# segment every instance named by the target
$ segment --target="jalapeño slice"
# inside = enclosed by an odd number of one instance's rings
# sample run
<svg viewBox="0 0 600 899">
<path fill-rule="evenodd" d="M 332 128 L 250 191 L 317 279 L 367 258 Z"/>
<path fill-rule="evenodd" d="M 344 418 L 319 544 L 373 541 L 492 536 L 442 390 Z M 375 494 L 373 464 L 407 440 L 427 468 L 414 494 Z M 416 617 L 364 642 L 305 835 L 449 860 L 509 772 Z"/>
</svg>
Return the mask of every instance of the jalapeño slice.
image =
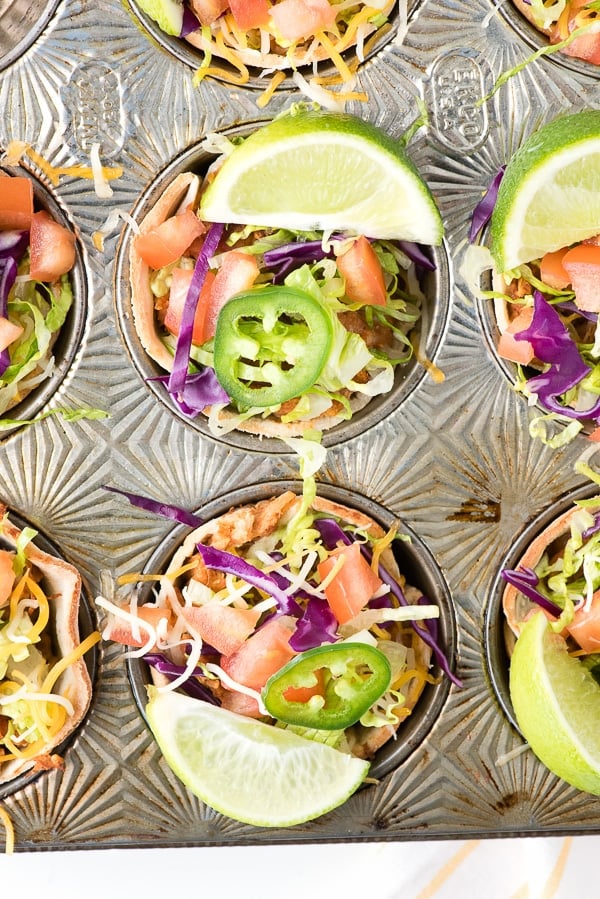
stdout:
<svg viewBox="0 0 600 899">
<path fill-rule="evenodd" d="M 362 643 L 343 642 L 314 648 L 298 655 L 269 679 L 263 689 L 263 701 L 270 715 L 288 724 L 326 730 L 344 729 L 358 722 L 360 718 L 388 689 L 391 681 L 391 669 L 389 661 L 381 651 L 370 645 Z"/>
<path fill-rule="evenodd" d="M 293 288 L 269 285 L 236 295 L 227 302 L 219 313 L 214 341 L 214 366 L 218 381 L 239 409 L 275 406 L 303 394 L 316 382 L 328 358 L 333 338 L 333 325 L 330 312 L 316 299 L 306 292 Z"/>
</svg>

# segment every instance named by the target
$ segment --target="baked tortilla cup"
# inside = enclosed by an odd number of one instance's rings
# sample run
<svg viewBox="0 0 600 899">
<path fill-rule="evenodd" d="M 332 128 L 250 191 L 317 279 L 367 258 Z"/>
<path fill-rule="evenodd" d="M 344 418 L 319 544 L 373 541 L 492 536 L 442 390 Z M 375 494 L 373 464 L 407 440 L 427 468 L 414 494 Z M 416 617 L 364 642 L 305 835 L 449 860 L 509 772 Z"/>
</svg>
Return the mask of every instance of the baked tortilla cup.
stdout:
<svg viewBox="0 0 600 899">
<path fill-rule="evenodd" d="M 150 288 L 150 269 L 136 250 L 136 242 L 134 238 L 130 244 L 129 256 L 130 268 L 131 302 L 135 328 L 144 349 L 152 359 L 168 371 L 172 371 L 173 357 L 161 340 L 157 325 L 155 311 L 155 298 Z M 236 420 L 235 430 L 264 437 L 301 437 L 307 429 L 328 430 L 346 420 L 345 416 L 334 407 L 316 418 L 284 423 L 274 418 L 265 419 L 258 416 L 239 422 L 237 413 L 224 409 L 219 412 L 216 420 L 226 428 L 229 421 Z M 200 188 L 200 178 L 192 172 L 183 172 L 177 176 L 165 190 L 160 198 L 143 219 L 139 227 L 141 235 L 148 232 L 176 213 L 189 191 Z M 365 406 L 372 397 L 357 392 L 350 399 L 350 406 L 353 414 Z M 207 418 L 211 410 L 208 406 L 203 413 Z"/>
<path fill-rule="evenodd" d="M 268 499 L 236 507 L 207 522 L 187 535 L 170 560 L 165 573 L 170 574 L 178 571 L 197 555 L 196 543 L 201 543 L 223 551 L 241 553 L 255 541 L 269 535 L 292 518 L 300 505 L 302 499 L 290 490 Z M 401 688 L 404 699 L 402 716 L 397 724 L 380 727 L 365 727 L 358 723 L 345 731 L 352 753 L 357 757 L 371 759 L 380 748 L 394 737 L 399 727 L 416 706 L 426 685 L 424 677 L 414 677 Z M 316 497 L 311 508 L 327 517 L 335 517 L 341 524 L 360 528 L 377 538 L 384 536 L 383 528 L 366 514 L 325 498 Z M 421 670 L 428 671 L 431 664 L 431 648 L 403 623 L 393 623 L 390 628 L 394 639 L 405 644 L 414 651 L 415 664 Z M 399 569 L 392 551 L 389 547 L 382 554 L 380 562 L 401 587 L 409 603 L 418 601 L 423 593 L 407 584 Z M 220 699 L 222 692 L 219 681 L 207 679 L 202 683 Z M 152 681 L 159 686 L 168 683 L 164 677 L 151 668 Z M 188 574 L 173 581 L 180 588 Z"/>
<path fill-rule="evenodd" d="M 578 506 L 574 506 L 563 513 L 554 520 L 531 542 L 515 567 L 517 569 L 534 569 L 545 554 L 551 559 L 557 558 L 563 552 L 565 545 L 571 534 L 571 526 L 574 516 L 581 511 Z M 503 592 L 502 605 L 507 625 L 514 636 L 518 638 L 522 626 L 528 615 L 540 608 L 537 604 L 522 594 L 517 587 L 508 584 Z M 596 511 L 600 509 L 600 499 Z"/>
<path fill-rule="evenodd" d="M 370 394 L 356 390 L 343 392 L 351 414 L 335 400 L 325 411 L 313 417 L 283 422 L 278 416 L 288 410 L 283 403 L 279 412 L 264 417 L 258 413 L 243 421 L 233 405 L 215 408 L 207 407 L 196 415 L 184 415 L 162 385 L 149 387 L 172 411 L 206 436 L 251 450 L 259 448 L 253 437 L 272 439 L 273 445 L 264 451 L 289 452 L 277 446 L 277 438 L 301 437 L 310 429 L 324 432 L 323 445 L 361 433 L 400 405 L 429 371 L 427 360 L 434 356 L 443 330 L 442 321 L 447 314 L 448 272 L 444 255 L 435 254 L 435 270 L 419 273 L 414 299 L 421 304 L 419 319 L 407 328 L 411 338 L 418 338 L 418 351 L 403 364 L 396 367 L 391 388 Z M 151 268 L 141 258 L 136 247 L 136 234 L 131 234 L 121 248 L 122 256 L 119 264 L 124 276 L 118 281 L 122 299 L 121 325 L 137 368 L 143 373 L 145 381 L 150 382 L 172 370 L 174 353 L 163 344 L 164 335 L 155 305 L 157 300 L 150 287 Z M 173 176 L 161 190 L 162 179 L 158 180 L 140 214 L 139 232 L 144 235 L 178 212 L 201 187 L 201 177 L 191 170 L 204 171 L 215 158 L 200 147 L 177 165 L 186 165 L 186 169 Z M 357 330 L 371 349 L 369 326 Z M 390 344 L 393 351 L 403 351 L 399 342 Z M 378 340 L 377 325 L 372 336 Z"/>
<path fill-rule="evenodd" d="M 48 600 L 50 611 L 49 621 L 42 634 L 42 642 L 34 645 L 38 648 L 43 645 L 51 646 L 52 659 L 45 658 L 50 665 L 66 657 L 81 645 L 78 618 L 82 584 L 80 573 L 74 566 L 40 549 L 30 540 L 25 549 L 25 556 L 32 569 L 41 575 L 41 583 Z M 31 769 L 38 770 L 61 766 L 62 760 L 54 753 L 75 731 L 83 721 L 92 699 L 92 683 L 85 660 L 81 656 L 66 667 L 54 685 L 52 692 L 68 699 L 74 711 L 68 715 L 62 727 L 40 749 L 34 759 L 10 760 L 0 764 L 0 783 L 4 783 Z M 5 518 L 7 511 L 5 507 L 0 505 L 0 547 L 10 551 L 15 550 L 21 533 L 18 527 Z"/>
<path fill-rule="evenodd" d="M 34 418 L 57 391 L 68 376 L 80 346 L 87 323 L 88 276 L 85 264 L 84 251 L 77 231 L 65 210 L 48 186 L 42 183 L 23 165 L 0 166 L 0 180 L 7 176 L 29 177 L 33 184 L 34 212 L 48 212 L 55 222 L 70 230 L 75 235 L 75 261 L 67 276 L 72 293 L 72 302 L 59 329 L 51 336 L 48 351 L 55 361 L 48 371 L 46 359 L 40 360 L 35 370 L 31 371 L 18 385 L 17 394 L 5 410 L 0 412 L 0 418 L 18 421 Z M 14 431 L 5 426 L 0 432 L 0 439 Z M 46 282 L 50 288 L 58 289 L 59 279 L 53 286 Z"/>
</svg>

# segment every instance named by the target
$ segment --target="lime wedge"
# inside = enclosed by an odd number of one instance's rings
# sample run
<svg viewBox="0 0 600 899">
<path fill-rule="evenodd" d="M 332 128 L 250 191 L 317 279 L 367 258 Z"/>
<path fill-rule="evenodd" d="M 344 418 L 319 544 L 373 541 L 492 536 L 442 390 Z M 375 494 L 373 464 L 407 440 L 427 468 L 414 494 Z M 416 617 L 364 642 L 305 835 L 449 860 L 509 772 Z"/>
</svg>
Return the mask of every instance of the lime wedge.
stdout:
<svg viewBox="0 0 600 899">
<path fill-rule="evenodd" d="M 137 4 L 140 10 L 157 23 L 161 30 L 170 35 L 179 36 L 182 30 L 183 18 L 183 3 L 179 0 L 137 0 Z"/>
<path fill-rule="evenodd" d="M 150 726 L 168 764 L 176 775 L 192 792 L 217 811 L 240 822 L 267 827 L 287 827 L 313 819 L 342 804 L 362 783 L 369 768 L 369 763 L 292 733 L 174 692 L 160 693 L 150 686 L 146 712 Z"/>
<path fill-rule="evenodd" d="M 433 245 L 441 243 L 443 232 L 441 217 L 429 189 L 401 144 L 374 126 L 352 115 L 302 109 L 282 115 L 253 133 L 233 150 L 206 191 L 200 207 L 200 215 L 205 221 L 248 224 L 301 231 L 320 230 L 345 230 L 375 238 L 402 239 Z"/>
<path fill-rule="evenodd" d="M 491 252 L 499 272 L 506 272 L 547 252 L 556 250 L 600 233 L 600 110 L 587 110 L 555 119 L 528 138 L 508 163 L 500 188 L 491 223 Z"/>
<path fill-rule="evenodd" d="M 537 611 L 523 626 L 512 656 L 510 671 L 510 694 L 519 728 L 535 754 L 552 772 L 576 788 L 594 794 L 600 794 L 600 686 L 582 663 L 568 654 L 565 641 L 552 631 L 543 613 Z"/>
</svg>

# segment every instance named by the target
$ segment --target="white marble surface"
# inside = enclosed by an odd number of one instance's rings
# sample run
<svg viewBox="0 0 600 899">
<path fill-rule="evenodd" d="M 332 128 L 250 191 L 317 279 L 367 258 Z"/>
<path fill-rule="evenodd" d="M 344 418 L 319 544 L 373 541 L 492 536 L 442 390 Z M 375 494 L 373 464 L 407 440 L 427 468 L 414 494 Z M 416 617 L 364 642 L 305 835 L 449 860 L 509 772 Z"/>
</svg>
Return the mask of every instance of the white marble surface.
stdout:
<svg viewBox="0 0 600 899">
<path fill-rule="evenodd" d="M 585 894 L 591 897 L 600 895 L 595 858 L 600 849 L 600 836 L 464 841 L 303 845 L 252 847 L 144 850 L 107 850 L 61 853 L 20 853 L 0 858 L 3 896 L 40 896 L 48 899 L 122 899 L 138 896 L 150 899 L 209 896 L 221 899 L 282 899 L 423 899 L 566 899 Z"/>
</svg>

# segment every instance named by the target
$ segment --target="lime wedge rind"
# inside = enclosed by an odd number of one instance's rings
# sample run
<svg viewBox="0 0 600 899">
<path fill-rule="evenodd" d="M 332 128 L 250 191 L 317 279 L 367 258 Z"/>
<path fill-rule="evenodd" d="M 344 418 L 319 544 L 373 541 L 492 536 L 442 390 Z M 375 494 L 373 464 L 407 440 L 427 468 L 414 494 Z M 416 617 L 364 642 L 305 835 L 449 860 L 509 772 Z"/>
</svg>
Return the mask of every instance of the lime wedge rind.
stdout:
<svg viewBox="0 0 600 899">
<path fill-rule="evenodd" d="M 146 709 L 147 719 L 167 764 L 192 793 L 218 812 L 243 823 L 261 827 L 288 827 L 315 819 L 344 803 L 362 784 L 369 768 L 369 763 L 292 733 L 171 691 L 162 693 L 150 687 L 150 700 Z"/>
<path fill-rule="evenodd" d="M 553 633 L 544 615 L 539 611 L 524 624 L 514 650 L 510 668 L 510 694 L 518 726 L 534 753 L 546 767 L 562 779 L 576 788 L 600 796 L 600 687 L 589 672 L 579 661 L 568 654 L 565 643 Z"/>
<path fill-rule="evenodd" d="M 343 230 L 383 239 L 406 239 L 430 245 L 440 245 L 443 235 L 443 222 L 431 192 L 401 144 L 375 127 L 353 116 L 309 112 L 302 114 L 282 116 L 252 134 L 230 154 L 205 192 L 199 212 L 203 220 L 299 230 Z"/>
<path fill-rule="evenodd" d="M 510 160 L 500 187 L 491 223 L 491 252 L 499 272 L 506 272 L 549 252 L 596 235 L 600 232 L 600 110 L 586 110 L 582 112 L 557 118 L 530 136 Z"/>
</svg>

